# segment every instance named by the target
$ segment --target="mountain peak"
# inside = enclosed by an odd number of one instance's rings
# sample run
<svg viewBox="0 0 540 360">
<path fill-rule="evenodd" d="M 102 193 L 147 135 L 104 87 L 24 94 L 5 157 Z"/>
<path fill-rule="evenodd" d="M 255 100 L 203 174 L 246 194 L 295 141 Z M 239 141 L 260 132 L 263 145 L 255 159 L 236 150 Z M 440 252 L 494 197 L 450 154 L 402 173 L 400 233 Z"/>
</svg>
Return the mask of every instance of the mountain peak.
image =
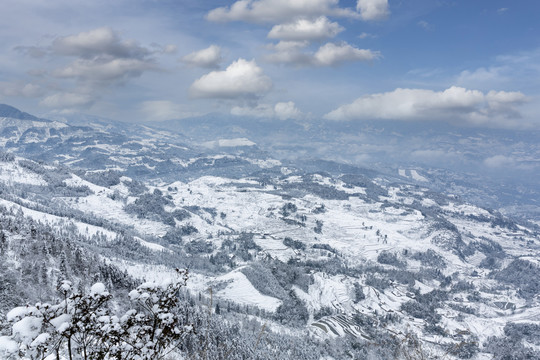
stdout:
<svg viewBox="0 0 540 360">
<path fill-rule="evenodd" d="M 16 108 L 6 104 L 0 104 L 0 117 L 4 117 L 17 119 L 24 120 L 39 121 L 43 121 L 45 120 L 32 115 L 25 112 L 23 112 Z"/>
</svg>

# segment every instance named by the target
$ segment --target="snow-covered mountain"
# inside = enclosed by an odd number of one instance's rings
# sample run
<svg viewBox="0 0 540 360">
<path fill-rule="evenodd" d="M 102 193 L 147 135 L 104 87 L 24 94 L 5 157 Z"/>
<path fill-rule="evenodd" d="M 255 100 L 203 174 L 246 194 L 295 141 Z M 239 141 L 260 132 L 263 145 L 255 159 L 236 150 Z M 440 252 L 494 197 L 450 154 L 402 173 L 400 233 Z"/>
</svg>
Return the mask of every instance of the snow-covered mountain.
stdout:
<svg viewBox="0 0 540 360">
<path fill-rule="evenodd" d="M 421 170 L 423 178 L 431 182 L 430 186 L 440 192 L 459 195 L 468 201 L 504 211 L 511 216 L 533 219 L 540 213 L 540 195 L 537 184 L 540 173 L 538 162 L 540 157 L 539 132 L 535 131 L 466 128 L 438 122 L 368 121 L 336 121 L 317 119 L 278 121 L 273 119 L 229 116 L 211 114 L 199 117 L 153 123 L 153 127 L 184 134 L 195 140 L 202 142 L 212 141 L 219 137 L 235 138 L 244 137 L 249 139 L 281 159 L 324 159 L 350 164 L 365 164 L 386 174 L 397 174 L 401 171 Z M 407 173 L 408 180 L 419 180 Z"/>
<path fill-rule="evenodd" d="M 15 292 L 0 292 L 0 310 L 5 313 L 14 306 L 54 296 L 54 285 L 66 277 L 83 289 L 96 280 L 106 281 L 120 292 L 138 281 L 158 280 L 173 274 L 176 268 L 189 268 L 191 273 L 187 288 L 199 303 L 211 301 L 221 309 L 227 326 L 257 320 L 271 332 L 310 346 L 319 356 L 308 357 L 304 352 L 296 358 L 411 358 L 415 353 L 426 358 L 503 358 L 505 354 L 539 356 L 540 310 L 540 227 L 532 221 L 516 220 L 470 202 L 460 195 L 468 189 L 465 180 L 442 192 L 437 190 L 447 182 L 444 173 L 406 165 L 394 172 L 367 169 L 331 161 L 276 159 L 257 145 L 256 140 L 243 136 L 220 136 L 201 144 L 167 131 L 140 125 L 108 126 L 104 123 L 82 126 L 59 121 L 45 121 L 11 110 L 2 112 L 0 139 L 5 145 L 0 157 L 0 224 L 5 241 L 1 253 L 3 279 L 15 279 Z M 32 248 L 43 248 L 38 274 L 29 277 L 27 268 L 36 262 Z M 33 283 L 41 292 L 23 290 L 23 280 Z M 339 344 L 338 350 L 328 350 L 323 341 Z M 61 251 L 51 246 L 53 239 L 59 239 Z"/>
</svg>

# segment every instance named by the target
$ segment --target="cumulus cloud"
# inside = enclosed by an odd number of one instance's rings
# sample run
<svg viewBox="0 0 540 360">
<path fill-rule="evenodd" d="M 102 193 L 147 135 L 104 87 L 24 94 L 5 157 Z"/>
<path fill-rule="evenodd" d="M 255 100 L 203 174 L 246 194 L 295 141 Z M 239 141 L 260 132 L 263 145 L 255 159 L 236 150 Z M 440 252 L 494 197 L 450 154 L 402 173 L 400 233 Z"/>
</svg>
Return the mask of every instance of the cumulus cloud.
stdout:
<svg viewBox="0 0 540 360">
<path fill-rule="evenodd" d="M 209 68 L 218 68 L 221 61 L 222 61 L 221 48 L 216 45 L 211 45 L 211 46 L 202 50 L 191 53 L 181 58 L 180 61 L 190 66 L 196 67 Z"/>
<path fill-rule="evenodd" d="M 357 9 L 360 13 L 363 20 L 378 20 L 385 19 L 389 14 L 388 4 L 388 0 L 358 0 L 357 5 Z"/>
<path fill-rule="evenodd" d="M 302 41 L 306 40 L 310 41 L 321 40 L 334 37 L 345 29 L 336 22 L 331 22 L 325 15 L 313 20 L 302 18 L 297 19 L 293 22 L 285 24 L 275 25 L 268 34 L 268 37 L 274 39 L 280 39 L 290 41 Z"/>
<path fill-rule="evenodd" d="M 482 67 L 471 71 L 469 70 L 465 70 L 460 73 L 456 80 L 456 83 L 463 86 L 480 86 L 499 85 L 512 79 L 511 74 L 509 77 L 509 74 L 514 72 L 507 66 L 493 66 L 488 68 Z"/>
<path fill-rule="evenodd" d="M 466 122 L 475 125 L 487 125 L 504 126 L 505 121 L 510 123 L 521 116 L 516 107 L 526 101 L 525 95 L 519 92 L 491 91 L 487 93 L 454 86 L 441 92 L 422 89 L 397 89 L 391 92 L 367 95 L 360 98 L 350 104 L 342 106 L 324 116 L 328 119 L 337 120 L 359 120 L 376 119 L 399 120 L 438 120 Z"/>
<path fill-rule="evenodd" d="M 328 43 L 319 48 L 319 49 L 314 56 L 314 61 L 316 65 L 323 66 L 334 66 L 349 61 L 370 61 L 379 58 L 380 53 L 365 49 L 359 49 L 346 43 L 340 44 Z"/>
<path fill-rule="evenodd" d="M 109 83 L 119 81 L 124 81 L 130 78 L 137 77 L 147 70 L 156 69 L 156 66 L 151 62 L 135 59 L 117 58 L 119 59 L 78 59 L 64 68 L 53 71 L 52 75 L 59 78 L 74 78 L 94 83 Z"/>
<path fill-rule="evenodd" d="M 86 32 L 82 32 L 78 34 L 70 36 L 57 38 L 52 42 L 51 50 L 55 53 L 63 55 L 80 57 L 90 59 L 99 56 L 107 55 L 117 58 L 143 58 L 151 53 L 149 50 L 140 46 L 133 40 L 121 40 L 118 34 L 108 27 L 102 27 Z"/>
<path fill-rule="evenodd" d="M 118 83 L 123 83 L 132 78 L 139 77 L 146 71 L 158 69 L 154 61 L 150 56 L 153 52 L 141 46 L 135 40 L 122 40 L 118 34 L 108 27 L 102 27 L 90 31 L 55 39 L 49 50 L 56 55 L 67 56 L 76 58 L 72 63 L 62 68 L 57 69 L 51 72 L 52 76 L 60 78 L 72 78 L 86 84 L 107 86 Z M 159 52 L 174 51 L 169 45 L 164 48 L 159 45 Z"/>
<path fill-rule="evenodd" d="M 85 107 L 89 106 L 93 104 L 95 100 L 90 94 L 86 94 L 67 92 L 58 93 L 45 97 L 39 104 L 52 108 L 64 108 Z"/>
<path fill-rule="evenodd" d="M 302 51 L 309 45 L 309 41 L 281 41 L 276 44 L 270 44 L 267 48 L 274 51 L 274 52 L 266 56 L 265 55 L 265 60 L 272 63 L 278 63 L 299 65 L 310 65 L 313 61 L 313 55 Z"/>
<path fill-rule="evenodd" d="M 295 119 L 299 118 L 304 115 L 302 113 L 299 109 L 297 109 L 294 102 L 290 101 L 288 102 L 280 102 L 276 104 L 274 108 L 275 116 L 280 119 L 282 120 L 291 119 Z"/>
<path fill-rule="evenodd" d="M 211 21 L 223 22 L 236 21 L 242 21 L 260 23 L 281 23 L 291 21 L 299 17 L 315 17 L 327 15 L 350 17 L 354 18 L 359 17 L 358 13 L 351 9 L 341 8 L 338 6 L 339 0 L 238 0 L 229 7 L 220 7 L 210 11 L 207 15 L 207 19 Z"/>
<path fill-rule="evenodd" d="M 269 91 L 272 87 L 272 82 L 270 78 L 264 74 L 263 70 L 256 64 L 254 60 L 248 61 L 244 59 L 239 59 L 230 65 L 223 71 L 213 71 L 196 80 L 190 87 L 190 95 L 194 98 L 245 99 L 255 98 Z"/>
<path fill-rule="evenodd" d="M 268 47 L 275 52 L 264 57 L 268 62 L 288 64 L 299 66 L 335 66 L 340 65 L 346 62 L 367 61 L 371 61 L 380 58 L 380 52 L 364 49 L 359 49 L 347 43 L 342 43 L 338 44 L 330 43 L 323 45 L 314 53 L 303 51 L 309 44 L 308 42 L 286 41 L 282 41 L 277 44 Z"/>
<path fill-rule="evenodd" d="M 137 41 L 124 39 L 121 35 L 109 27 L 102 27 L 67 36 L 60 36 L 53 38 L 49 44 L 39 47 L 17 47 L 16 50 L 31 57 L 47 57 L 47 64 L 54 64 L 55 68 L 51 68 L 45 65 L 45 69 L 27 71 L 30 75 L 42 78 L 41 83 L 48 84 L 46 89 L 34 84 L 12 84 L 3 88 L 0 92 L 9 96 L 44 97 L 39 104 L 59 110 L 73 110 L 79 107 L 89 107 L 100 98 L 98 94 L 105 91 L 107 87 L 124 84 L 148 71 L 160 71 L 154 55 L 175 53 L 176 49 L 174 45 L 162 45 L 155 43 L 145 46 L 140 45 Z M 53 84 L 50 77 L 65 80 Z M 54 88 L 54 93 L 49 92 Z"/>
<path fill-rule="evenodd" d="M 0 94 L 5 96 L 16 97 L 40 97 L 45 94 L 45 90 L 40 86 L 32 83 L 16 82 L 11 83 L 7 82 L 0 82 Z"/>
<path fill-rule="evenodd" d="M 254 107 L 242 107 L 236 106 L 231 109 L 231 114 L 238 116 L 248 116 L 260 118 L 277 118 L 281 120 L 294 119 L 298 119 L 303 117 L 304 115 L 296 106 L 294 102 L 290 101 L 288 102 L 277 102 L 274 106 L 267 104 L 260 104 Z"/>
</svg>

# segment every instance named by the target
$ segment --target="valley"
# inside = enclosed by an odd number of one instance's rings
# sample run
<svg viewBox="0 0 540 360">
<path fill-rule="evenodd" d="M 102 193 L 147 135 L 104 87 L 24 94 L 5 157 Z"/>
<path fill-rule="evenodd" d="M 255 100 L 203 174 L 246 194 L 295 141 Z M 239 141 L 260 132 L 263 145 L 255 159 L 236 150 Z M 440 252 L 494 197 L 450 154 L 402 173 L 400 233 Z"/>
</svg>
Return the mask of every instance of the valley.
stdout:
<svg viewBox="0 0 540 360">
<path fill-rule="evenodd" d="M 540 330 L 540 230 L 533 212 L 509 218 L 500 211 L 477 204 L 451 190 L 439 191 L 450 180 L 437 169 L 416 167 L 391 169 L 383 165 L 374 170 L 327 160 L 277 158 L 248 138 L 216 138 L 205 144 L 169 131 L 141 125 L 91 123 L 83 126 L 37 118 L 6 107 L 0 121 L 0 218 L 5 244 L 2 253 L 2 277 L 16 279 L 1 291 L 0 314 L 3 319 L 12 307 L 54 298 L 57 284 L 66 278 L 81 289 L 87 289 L 96 281 L 104 282 L 119 294 L 118 308 L 124 308 L 125 288 L 148 281 L 158 281 L 174 275 L 174 268 L 189 269 L 186 297 L 200 313 L 210 304 L 221 327 L 249 326 L 268 329 L 268 342 L 276 335 L 301 344 L 306 339 L 328 359 L 367 357 L 394 358 L 398 353 L 405 357 L 485 359 L 500 355 L 501 342 L 512 343 L 503 351 L 538 356 Z M 49 249 L 51 236 L 64 244 L 58 252 Z M 337 354 L 325 348 L 324 341 L 341 343 Z M 28 266 L 40 270 L 39 280 L 28 275 Z M 7 351 L 7 340 L 0 342 L 0 352 Z M 27 250 L 40 243 L 44 251 Z M 277 350 L 266 358 L 285 356 Z M 96 264 L 85 266 L 85 257 Z M 482 190 L 471 188 L 471 193 L 480 194 Z"/>
</svg>

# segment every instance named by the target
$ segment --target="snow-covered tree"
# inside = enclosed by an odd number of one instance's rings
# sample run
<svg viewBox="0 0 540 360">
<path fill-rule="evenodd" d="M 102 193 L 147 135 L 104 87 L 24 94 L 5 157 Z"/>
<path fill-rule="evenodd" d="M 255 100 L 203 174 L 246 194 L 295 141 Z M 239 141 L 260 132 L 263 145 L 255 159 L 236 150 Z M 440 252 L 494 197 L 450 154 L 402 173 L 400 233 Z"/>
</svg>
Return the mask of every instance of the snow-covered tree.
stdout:
<svg viewBox="0 0 540 360">
<path fill-rule="evenodd" d="M 36 359 L 44 359 L 49 356 L 64 357 L 70 360 L 77 359 L 132 359 L 141 360 L 160 359 L 179 346 L 185 335 L 193 331 L 193 327 L 186 323 L 186 317 L 179 298 L 179 291 L 187 282 L 188 272 L 177 270 L 178 277 L 158 283 L 144 283 L 128 294 L 134 307 L 121 316 L 113 315 L 109 305 L 112 296 L 101 282 L 94 284 L 88 293 L 73 292 L 70 281 L 63 281 L 58 289 L 64 294 L 64 299 L 56 304 L 38 303 L 34 306 L 25 306 L 12 309 L 7 315 L 7 319 L 11 324 L 11 336 L 0 337 L 0 358 L 5 359 L 17 358 Z"/>
</svg>

